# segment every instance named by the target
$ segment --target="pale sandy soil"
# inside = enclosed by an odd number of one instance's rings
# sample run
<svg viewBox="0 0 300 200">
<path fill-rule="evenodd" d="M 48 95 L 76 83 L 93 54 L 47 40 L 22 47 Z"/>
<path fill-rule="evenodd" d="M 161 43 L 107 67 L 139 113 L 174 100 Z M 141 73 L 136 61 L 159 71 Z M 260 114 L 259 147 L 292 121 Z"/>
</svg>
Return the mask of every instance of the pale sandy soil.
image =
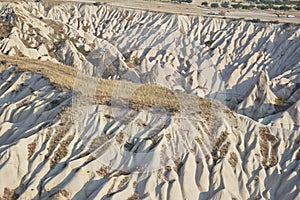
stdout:
<svg viewBox="0 0 300 200">
<path fill-rule="evenodd" d="M 8 34 L 0 42 L 0 58 L 0 199 L 155 199 L 188 200 L 207 199 L 211 200 L 228 199 L 300 199 L 299 177 L 300 165 L 300 32 L 299 25 L 246 22 L 242 20 L 227 20 L 197 16 L 174 15 L 126 9 L 120 7 L 53 3 L 45 6 L 33 3 L 7 4 L 0 2 L 0 15 L 4 29 Z M 232 110 L 209 98 L 215 98 L 227 104 Z"/>
<path fill-rule="evenodd" d="M 207 16 L 212 17 L 221 18 L 246 19 L 246 20 L 259 19 L 262 21 L 270 22 L 275 22 L 296 23 L 300 23 L 300 11 L 288 11 L 283 14 L 288 15 L 293 15 L 297 17 L 293 18 L 282 17 L 278 18 L 274 13 L 278 11 L 270 10 L 256 10 L 228 9 L 221 8 L 213 9 L 206 7 L 201 6 L 201 3 L 197 2 L 190 4 L 183 3 L 179 4 L 165 2 L 161 2 L 140 0 L 105 0 L 101 1 L 89 0 L 69 0 L 63 1 L 51 0 L 46 1 L 49 2 L 56 2 L 60 3 L 65 2 L 81 2 L 92 3 L 99 2 L 110 5 L 118 7 L 134 9 L 142 10 L 146 10 L 158 12 L 163 12 L 175 14 L 191 15 L 200 16 Z M 226 16 L 218 15 L 207 15 L 211 11 L 218 13 L 222 11 L 229 11 Z M 15 2 L 19 0 L 5 0 L 2 2 Z"/>
<path fill-rule="evenodd" d="M 233 18 L 237 19 L 239 18 L 243 18 L 247 20 L 255 19 L 259 19 L 263 21 L 276 21 L 283 22 L 300 23 L 300 17 L 299 12 L 295 11 L 289 11 L 285 13 L 297 16 L 294 18 L 289 18 L 283 17 L 279 18 L 274 14 L 274 10 L 267 11 L 257 10 L 251 10 L 249 11 L 233 9 L 224 9 L 220 8 L 216 9 L 212 9 L 203 7 L 200 3 L 188 4 L 179 4 L 159 2 L 152 1 L 136 0 L 105 0 L 101 1 L 114 6 L 128 8 L 146 10 L 161 12 L 173 13 L 180 14 L 184 14 L 202 16 L 209 16 L 207 12 L 213 11 L 218 13 L 218 12 L 226 10 L 230 11 L 226 16 L 226 18 Z M 86 2 L 98 2 L 91 0 L 80 0 Z M 225 17 L 220 15 L 219 15 L 218 15 L 212 17 L 216 17 Z M 75 1 L 77 0 L 72 0 Z"/>
</svg>

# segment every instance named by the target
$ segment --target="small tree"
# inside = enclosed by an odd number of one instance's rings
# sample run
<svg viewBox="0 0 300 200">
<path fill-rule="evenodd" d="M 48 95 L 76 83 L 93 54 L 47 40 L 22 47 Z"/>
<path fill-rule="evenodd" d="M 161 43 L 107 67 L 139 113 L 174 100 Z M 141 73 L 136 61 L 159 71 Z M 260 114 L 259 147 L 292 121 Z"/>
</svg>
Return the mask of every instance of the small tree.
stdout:
<svg viewBox="0 0 300 200">
<path fill-rule="evenodd" d="M 226 8 L 230 7 L 229 6 L 229 2 L 225 2 L 221 4 L 221 7 Z"/>
<path fill-rule="evenodd" d="M 291 9 L 291 7 L 284 5 L 283 5 L 278 8 L 281 10 L 282 10 L 286 11 Z"/>
<path fill-rule="evenodd" d="M 268 6 L 264 5 L 259 5 L 256 7 L 262 10 L 264 10 L 268 9 Z"/>
<path fill-rule="evenodd" d="M 191 3 L 193 1 L 191 0 L 176 0 L 180 3 L 184 2 L 188 3 Z"/>
<path fill-rule="evenodd" d="M 242 9 L 250 9 L 250 6 L 248 5 L 242 5 Z"/>
<path fill-rule="evenodd" d="M 204 1 L 206 2 L 202 2 L 201 5 L 206 6 L 208 6 L 208 2 Z"/>
<path fill-rule="evenodd" d="M 211 46 L 214 42 L 216 40 L 207 40 L 209 41 L 205 41 L 205 43 L 204 43 L 207 47 L 211 47 Z"/>
<path fill-rule="evenodd" d="M 140 65 L 141 63 L 140 58 L 139 57 L 135 57 L 133 61 L 135 65 Z"/>
<path fill-rule="evenodd" d="M 219 4 L 217 3 L 212 3 L 211 6 L 213 8 L 218 8 L 219 6 Z"/>
<path fill-rule="evenodd" d="M 234 4 L 230 5 L 235 9 L 238 9 L 242 7 L 243 6 L 239 3 L 240 4 Z"/>
</svg>

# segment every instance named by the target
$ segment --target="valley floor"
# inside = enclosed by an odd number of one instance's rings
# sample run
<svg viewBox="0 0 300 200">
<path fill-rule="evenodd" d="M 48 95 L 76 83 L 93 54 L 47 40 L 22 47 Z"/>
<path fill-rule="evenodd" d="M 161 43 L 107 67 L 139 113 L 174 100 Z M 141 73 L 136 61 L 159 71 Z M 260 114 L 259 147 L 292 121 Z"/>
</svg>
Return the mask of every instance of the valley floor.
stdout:
<svg viewBox="0 0 300 200">
<path fill-rule="evenodd" d="M 261 21 L 272 22 L 289 23 L 293 23 L 300 24 L 300 11 L 288 11 L 285 13 L 296 16 L 295 18 L 291 18 L 283 17 L 278 18 L 275 14 L 275 10 L 258 10 L 256 9 L 252 10 L 230 9 L 218 8 L 214 9 L 207 7 L 201 6 L 201 3 L 197 2 L 190 4 L 183 3 L 179 4 L 164 2 L 151 1 L 139 0 L 104 0 L 99 2 L 118 7 L 134 9 L 143 10 L 147 10 L 157 12 L 165 12 L 175 14 L 191 15 L 200 16 L 209 16 L 208 13 L 212 11 L 217 13 L 221 11 L 230 11 L 225 16 L 219 15 L 215 15 L 212 17 L 221 18 L 225 17 L 229 19 L 243 19 L 247 20 L 260 19 Z M 81 2 L 94 3 L 100 1 L 92 0 L 66 0 L 72 2 Z"/>
</svg>

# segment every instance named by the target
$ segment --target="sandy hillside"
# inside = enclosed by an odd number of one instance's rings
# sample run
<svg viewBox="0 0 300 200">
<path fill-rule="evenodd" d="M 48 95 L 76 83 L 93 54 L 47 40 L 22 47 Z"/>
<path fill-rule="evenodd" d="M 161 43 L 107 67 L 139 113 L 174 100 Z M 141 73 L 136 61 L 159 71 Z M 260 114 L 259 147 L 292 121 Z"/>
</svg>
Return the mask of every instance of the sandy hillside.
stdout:
<svg viewBox="0 0 300 200">
<path fill-rule="evenodd" d="M 300 184 L 296 173 L 299 169 L 299 132 L 263 126 L 248 118 L 235 114 L 219 103 L 211 100 L 199 99 L 194 100 L 192 105 L 185 104 L 186 108 L 193 106 L 194 111 L 159 112 L 152 109 L 125 109 L 103 105 L 79 105 L 75 103 L 70 107 L 65 107 L 70 100 L 68 93 L 60 91 L 47 82 L 47 73 L 44 75 L 22 71 L 22 64 L 18 67 L 11 67 L 1 72 L 1 102 L 5 102 L 1 107 L 1 168 L 0 173 L 3 198 L 38 199 L 56 198 L 61 199 L 84 199 L 88 198 L 103 199 L 140 198 L 161 199 L 226 199 L 230 198 L 245 199 L 249 198 L 294 199 L 299 198 L 299 188 L 293 187 Z M 8 178 L 7 173 L 13 173 Z"/>
<path fill-rule="evenodd" d="M 12 3 L 0 1 L 0 199 L 184 199 L 300 199 L 300 129 L 300 30 L 298 24 L 274 23 L 257 23 L 252 21 L 223 19 L 153 12 L 126 8 L 119 2 L 104 4 L 70 2 L 61 4 L 24 2 Z"/>
<path fill-rule="evenodd" d="M 1 11 L 3 30 L 11 34 L 0 41 L 0 52 L 12 56 L 24 56 L 30 58 L 69 65 L 87 74 L 107 79 L 126 80 L 137 83 L 156 83 L 168 88 L 194 94 L 198 96 L 218 99 L 235 111 L 260 121 L 272 123 L 273 119 L 269 117 L 297 104 L 299 97 L 299 41 L 299 25 L 291 24 L 256 23 L 247 21 L 229 20 L 158 13 L 146 11 L 136 11 L 102 5 L 96 6 L 92 4 L 68 3 L 57 5 L 50 4 L 24 3 L 13 4 L 3 3 Z M 300 124 L 296 118 L 287 119 L 283 117 L 282 124 L 288 124 L 289 127 Z"/>
</svg>

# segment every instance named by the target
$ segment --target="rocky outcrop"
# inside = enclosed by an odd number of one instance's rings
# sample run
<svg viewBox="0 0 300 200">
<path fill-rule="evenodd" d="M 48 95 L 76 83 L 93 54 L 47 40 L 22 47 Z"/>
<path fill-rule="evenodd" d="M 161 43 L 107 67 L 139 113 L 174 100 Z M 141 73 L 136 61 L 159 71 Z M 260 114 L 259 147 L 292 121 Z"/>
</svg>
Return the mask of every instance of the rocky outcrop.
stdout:
<svg viewBox="0 0 300 200">
<path fill-rule="evenodd" d="M 294 103 L 298 98 L 295 90 L 299 77 L 297 71 L 299 67 L 299 26 L 290 24 L 255 23 L 244 21 L 217 19 L 202 17 L 165 14 L 142 11 L 136 11 L 95 4 L 70 3 L 48 6 L 42 3 L 10 3 L 1 3 L 2 10 L 0 16 L 14 26 L 9 36 L 0 41 L 1 52 L 10 55 L 20 55 L 32 58 L 67 64 L 76 67 L 81 71 L 91 75 L 112 79 L 123 79 L 140 83 L 154 82 L 171 89 L 183 91 L 203 97 L 216 98 L 233 109 L 255 119 L 278 113 L 282 108 L 278 110 L 275 103 L 276 99 L 291 99 Z M 260 84 L 258 76 L 263 72 L 269 81 L 262 88 L 266 93 L 254 89 Z"/>
<path fill-rule="evenodd" d="M 106 198 L 117 199 L 123 198 L 182 199 L 217 199 L 221 198 L 232 199 L 262 199 L 297 199 L 299 195 L 299 188 L 293 186 L 300 184 L 299 179 L 296 173 L 300 161 L 297 156 L 299 145 L 299 132 L 263 126 L 252 120 L 232 112 L 220 104 L 209 100 L 200 100 L 199 112 L 166 114 L 161 110 L 135 110 L 126 108 L 117 111 L 112 107 L 104 105 L 80 105 L 74 104 L 70 107 L 65 107 L 70 101 L 68 94 L 57 90 L 41 75 L 27 72 L 18 72 L 14 67 L 1 72 L 1 88 L 0 95 L 1 107 L 0 154 L 1 158 L 0 173 L 1 182 L 0 189 L 0 196 L 24 199 L 47 199 L 51 198 L 68 199 Z M 196 109 L 196 105 L 190 105 Z"/>
</svg>

